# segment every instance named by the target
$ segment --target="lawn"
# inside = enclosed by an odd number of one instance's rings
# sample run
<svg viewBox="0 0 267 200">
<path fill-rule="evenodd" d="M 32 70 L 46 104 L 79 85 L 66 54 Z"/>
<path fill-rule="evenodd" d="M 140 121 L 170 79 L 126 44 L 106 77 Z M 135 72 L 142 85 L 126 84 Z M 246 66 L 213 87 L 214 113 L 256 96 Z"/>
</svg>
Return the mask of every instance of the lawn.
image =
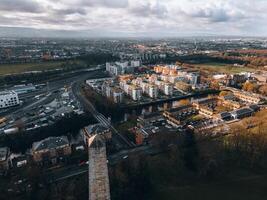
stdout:
<svg viewBox="0 0 267 200">
<path fill-rule="evenodd" d="M 0 65 L 0 75 L 13 74 L 17 73 L 21 73 L 31 71 L 39 71 L 53 69 L 59 68 L 63 68 L 63 65 L 68 63 L 69 62 L 73 63 L 73 61 L 47 61 L 49 62 L 35 63 L 31 63 L 13 64 L 4 64 Z M 74 61 L 78 63 L 79 65 L 80 61 Z"/>
<path fill-rule="evenodd" d="M 198 184 L 187 186 L 180 187 L 168 186 L 163 186 L 158 188 L 151 199 L 159 200 L 163 199 L 170 200 L 177 200 L 175 199 L 184 200 L 215 200 L 213 199 L 220 200 L 261 200 L 267 198 L 267 181 L 266 176 L 250 176 L 252 177 L 247 177 L 225 182 L 218 183 L 202 184 Z"/>
<path fill-rule="evenodd" d="M 242 67 L 234 66 L 229 64 L 215 63 L 208 63 L 204 64 L 195 64 L 194 66 L 203 70 L 205 70 L 211 72 L 228 73 L 238 73 L 246 71 L 246 72 L 250 72 L 255 71 L 255 69 L 247 67 Z"/>
</svg>

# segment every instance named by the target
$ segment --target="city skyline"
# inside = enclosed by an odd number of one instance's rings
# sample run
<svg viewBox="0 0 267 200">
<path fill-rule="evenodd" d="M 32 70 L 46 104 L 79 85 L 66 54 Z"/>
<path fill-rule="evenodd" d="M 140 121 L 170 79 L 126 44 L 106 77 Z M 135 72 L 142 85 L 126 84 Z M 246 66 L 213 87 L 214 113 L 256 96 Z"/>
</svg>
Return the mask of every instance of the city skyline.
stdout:
<svg viewBox="0 0 267 200">
<path fill-rule="evenodd" d="M 215 2 L 211 0 L 202 0 L 198 1 L 194 0 L 187 1 L 183 0 L 179 1 L 169 0 L 164 1 L 152 0 L 147 1 L 135 0 L 113 0 L 109 1 L 103 0 L 77 0 L 73 1 L 65 0 L 61 0 L 56 2 L 49 0 L 42 0 L 38 1 L 32 0 L 2 0 L 0 4 L 0 37 L 19 36 L 16 32 L 20 32 L 20 36 L 27 36 L 32 37 L 34 36 L 63 37 L 165 37 L 202 36 L 266 36 L 267 25 L 266 27 L 267 14 L 263 11 L 267 8 L 267 1 L 263 0 L 227 1 L 219 0 Z"/>
</svg>

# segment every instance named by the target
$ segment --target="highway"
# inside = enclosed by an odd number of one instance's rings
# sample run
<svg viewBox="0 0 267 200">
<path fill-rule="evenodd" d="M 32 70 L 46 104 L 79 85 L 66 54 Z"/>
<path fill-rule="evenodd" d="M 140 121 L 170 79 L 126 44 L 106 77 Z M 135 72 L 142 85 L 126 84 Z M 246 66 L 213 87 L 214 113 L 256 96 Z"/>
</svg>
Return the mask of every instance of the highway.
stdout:
<svg viewBox="0 0 267 200">
<path fill-rule="evenodd" d="M 127 139 L 114 128 L 111 123 L 103 114 L 99 113 L 90 101 L 85 97 L 81 94 L 81 88 L 82 80 L 80 81 L 74 82 L 72 85 L 72 91 L 75 96 L 79 102 L 83 105 L 84 109 L 85 109 L 91 113 L 98 122 L 107 127 L 110 128 L 113 133 L 113 140 L 114 140 L 120 143 L 123 147 L 128 148 L 132 148 L 136 145 Z"/>
</svg>

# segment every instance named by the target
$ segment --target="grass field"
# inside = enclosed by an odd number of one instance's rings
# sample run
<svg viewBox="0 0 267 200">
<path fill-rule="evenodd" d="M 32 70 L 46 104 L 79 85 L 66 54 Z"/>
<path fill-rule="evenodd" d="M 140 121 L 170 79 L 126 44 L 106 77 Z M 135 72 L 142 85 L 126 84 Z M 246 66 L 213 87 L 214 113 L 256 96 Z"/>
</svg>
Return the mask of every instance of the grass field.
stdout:
<svg viewBox="0 0 267 200">
<path fill-rule="evenodd" d="M 158 200 L 164 199 L 169 200 L 177 200 L 175 199 L 184 200 L 215 200 L 213 199 L 220 200 L 260 200 L 267 199 L 267 181 L 266 176 L 249 176 L 251 177 L 246 177 L 226 182 L 218 183 L 202 184 L 198 184 L 187 186 L 181 187 L 165 186 L 158 188 L 151 199 Z"/>
<path fill-rule="evenodd" d="M 21 73 L 31 71 L 38 71 L 47 70 L 51 69 L 62 68 L 62 65 L 67 63 L 67 61 L 48 61 L 50 62 L 35 63 L 31 63 L 13 64 L 4 64 L 0 65 L 0 75 L 13 74 L 17 73 Z M 80 61 L 76 61 L 74 62 L 80 63 Z M 70 62 L 72 62 L 71 60 Z"/>
<path fill-rule="evenodd" d="M 255 69 L 246 67 L 240 67 L 227 64 L 217 63 L 208 63 L 206 64 L 195 64 L 194 66 L 200 69 L 205 70 L 210 72 L 227 73 L 238 73 L 246 71 L 246 72 L 250 72 L 255 71 Z"/>
</svg>

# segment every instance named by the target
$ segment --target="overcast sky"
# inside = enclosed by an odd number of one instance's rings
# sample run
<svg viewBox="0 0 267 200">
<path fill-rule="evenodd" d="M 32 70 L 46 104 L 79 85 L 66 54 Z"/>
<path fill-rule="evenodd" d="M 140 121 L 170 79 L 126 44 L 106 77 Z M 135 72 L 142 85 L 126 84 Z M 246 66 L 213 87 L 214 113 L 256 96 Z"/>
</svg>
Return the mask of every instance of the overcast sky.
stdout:
<svg viewBox="0 0 267 200">
<path fill-rule="evenodd" d="M 11 27 L 19 27 L 43 29 L 85 31 L 92 36 L 102 35 L 131 36 L 168 36 L 221 35 L 267 36 L 267 0 L 0 0 L 0 26 Z"/>
</svg>

